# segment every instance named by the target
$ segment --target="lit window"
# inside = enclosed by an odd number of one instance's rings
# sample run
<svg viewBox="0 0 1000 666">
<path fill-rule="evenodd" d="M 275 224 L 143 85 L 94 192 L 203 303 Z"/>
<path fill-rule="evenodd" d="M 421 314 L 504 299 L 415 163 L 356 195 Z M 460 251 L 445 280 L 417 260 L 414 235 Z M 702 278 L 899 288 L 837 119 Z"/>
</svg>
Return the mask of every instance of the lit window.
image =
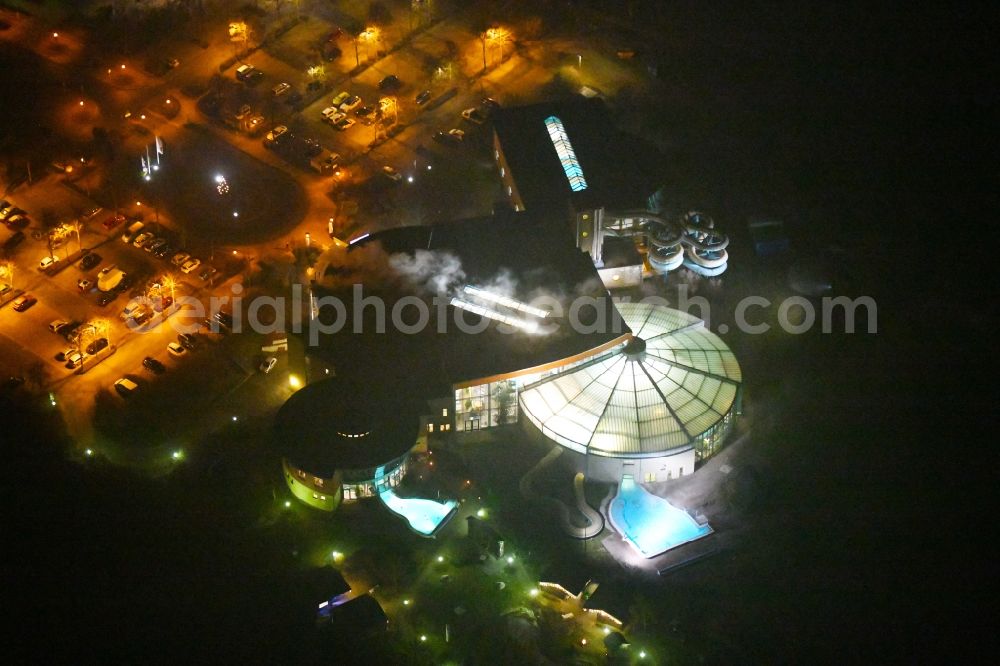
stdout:
<svg viewBox="0 0 1000 666">
<path fill-rule="evenodd" d="M 512 187 L 510 186 L 508 186 L 508 192 L 509 196 L 512 196 Z"/>
<path fill-rule="evenodd" d="M 576 192 L 585 190 L 588 186 L 581 167 L 576 157 L 575 152 L 561 120 L 557 117 L 551 116 L 544 120 L 548 132 L 572 191 Z"/>
<path fill-rule="evenodd" d="M 427 427 L 428 432 L 434 432 L 434 425 L 433 423 L 429 423 L 428 422 Z"/>
<path fill-rule="evenodd" d="M 496 150 L 494 151 L 495 155 L 495 159 L 498 160 L 500 159 L 500 154 L 498 150 Z"/>
<path fill-rule="evenodd" d="M 505 175 L 505 171 L 504 167 L 502 167 L 500 169 L 500 173 L 502 179 Z"/>
<path fill-rule="evenodd" d="M 448 415 L 448 409 L 446 408 L 442 408 L 442 415 L 443 417 L 447 417 Z"/>
</svg>

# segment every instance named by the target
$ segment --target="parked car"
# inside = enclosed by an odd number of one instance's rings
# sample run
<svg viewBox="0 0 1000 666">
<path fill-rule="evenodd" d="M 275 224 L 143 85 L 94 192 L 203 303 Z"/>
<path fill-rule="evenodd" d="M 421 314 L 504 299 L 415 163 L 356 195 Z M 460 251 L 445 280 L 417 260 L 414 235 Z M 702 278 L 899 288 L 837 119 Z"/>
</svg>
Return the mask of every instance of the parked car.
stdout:
<svg viewBox="0 0 1000 666">
<path fill-rule="evenodd" d="M 218 272 L 216 268 L 209 266 L 204 269 L 198 276 L 202 281 L 207 281 L 211 279 Z"/>
<path fill-rule="evenodd" d="M 338 108 L 334 106 L 329 107 L 325 108 L 321 111 L 321 118 L 326 122 L 333 122 L 333 119 L 338 115 L 340 115 Z"/>
<path fill-rule="evenodd" d="M 355 116 L 364 124 L 369 125 L 374 124 L 375 113 L 373 108 L 366 106 L 361 106 L 354 111 Z"/>
<path fill-rule="evenodd" d="M 100 351 L 108 347 L 109 343 L 107 339 L 103 337 L 97 339 L 93 341 L 88 345 L 86 349 L 86 353 L 90 355 L 95 355 Z"/>
<path fill-rule="evenodd" d="M 25 293 L 18 297 L 13 302 L 12 307 L 15 311 L 22 312 L 28 309 L 37 303 L 37 298 L 30 294 Z"/>
<path fill-rule="evenodd" d="M 106 292 L 101 292 L 97 299 L 97 305 L 101 307 L 105 307 L 112 302 L 118 297 L 119 293 L 114 290 Z"/>
<path fill-rule="evenodd" d="M 68 324 L 69 322 L 65 320 L 58 319 L 51 322 L 48 326 L 49 330 L 54 333 L 58 333 L 60 328 Z"/>
<path fill-rule="evenodd" d="M 171 262 L 175 266 L 181 266 L 190 259 L 190 255 L 183 252 L 179 252 L 172 257 Z"/>
<path fill-rule="evenodd" d="M 261 363 L 259 367 L 260 372 L 264 374 L 268 374 L 275 366 L 277 362 L 277 357 L 266 357 Z"/>
<path fill-rule="evenodd" d="M 175 253 L 175 249 L 168 243 L 153 251 L 154 256 L 161 258 L 165 258 L 169 255 L 173 255 Z"/>
<path fill-rule="evenodd" d="M 119 214 L 110 217 L 102 223 L 104 228 L 109 230 L 114 228 L 124 223 L 126 220 L 125 216 Z"/>
<path fill-rule="evenodd" d="M 221 324 L 227 328 L 232 329 L 234 321 L 233 320 L 232 315 L 221 311 L 214 314 L 214 320 Z"/>
<path fill-rule="evenodd" d="M 143 359 L 142 366 L 156 374 L 161 374 L 166 371 L 166 366 L 162 362 L 152 357 L 148 356 Z"/>
<path fill-rule="evenodd" d="M 382 167 L 381 173 L 387 178 L 395 182 L 398 182 L 402 180 L 402 174 L 392 167 L 387 165 Z"/>
<path fill-rule="evenodd" d="M 433 135 L 433 139 L 441 143 L 452 144 L 456 144 L 464 140 L 464 133 L 462 130 L 452 129 L 447 132 L 439 131 Z"/>
<path fill-rule="evenodd" d="M 501 107 L 500 103 L 496 99 L 489 97 L 484 97 L 481 101 L 480 105 L 487 113 L 491 113 L 496 110 L 500 109 Z"/>
<path fill-rule="evenodd" d="M 21 231 L 17 231 L 6 240 L 3 245 L 4 250 L 11 250 L 17 246 L 25 240 L 25 234 Z"/>
<path fill-rule="evenodd" d="M 30 220 L 24 215 L 19 213 L 8 217 L 5 223 L 9 228 L 17 230 L 25 228 L 30 224 Z"/>
<path fill-rule="evenodd" d="M 236 79 L 241 81 L 245 81 L 249 79 L 254 71 L 256 71 L 252 65 L 244 64 L 236 68 L 235 75 Z"/>
<path fill-rule="evenodd" d="M 201 263 L 200 259 L 195 258 L 191 258 L 182 265 L 181 268 L 182 273 L 189 274 L 195 270 Z"/>
<path fill-rule="evenodd" d="M 291 85 L 286 82 L 281 82 L 272 89 L 272 93 L 274 97 L 278 97 L 287 93 L 291 89 Z"/>
<path fill-rule="evenodd" d="M 93 286 L 92 281 L 87 279 L 79 279 L 77 283 L 78 290 L 81 292 L 86 292 L 90 290 Z"/>
<path fill-rule="evenodd" d="M 349 118 L 342 114 L 332 122 L 335 129 L 340 131 L 344 131 L 348 129 L 353 126 L 357 122 L 353 119 Z"/>
<path fill-rule="evenodd" d="M 138 384 L 127 378 L 121 378 L 114 383 L 114 387 L 117 393 L 125 398 L 130 397 L 138 388 Z"/>
<path fill-rule="evenodd" d="M 430 90 L 424 90 L 415 96 L 415 101 L 417 105 L 422 106 L 427 103 L 430 99 L 432 94 Z"/>
<path fill-rule="evenodd" d="M 101 255 L 94 253 L 89 253 L 80 260 L 79 268 L 83 270 L 89 270 L 95 267 L 100 263 L 102 259 Z"/>
<path fill-rule="evenodd" d="M 13 205 L 12 207 L 5 209 L 0 219 L 8 219 L 14 216 L 21 215 L 27 215 L 27 211 Z"/>
<path fill-rule="evenodd" d="M 143 248 L 146 252 L 153 253 L 160 248 L 167 244 L 168 241 L 164 238 L 156 238 L 150 242 L 146 243 Z"/>
<path fill-rule="evenodd" d="M 398 77 L 394 75 L 388 75 L 379 81 L 378 88 L 383 91 L 398 90 L 402 85 L 402 83 Z"/>
<path fill-rule="evenodd" d="M 67 322 L 55 331 L 64 338 L 68 342 L 73 341 L 76 337 L 83 323 L 75 319 L 75 321 Z"/>
<path fill-rule="evenodd" d="M 176 342 L 171 342 L 167 344 L 168 353 L 171 355 L 178 358 L 185 356 L 187 353 L 187 349 L 180 344 Z"/>
<path fill-rule="evenodd" d="M 66 356 L 65 367 L 69 369 L 75 369 L 81 366 L 83 362 L 83 355 L 78 351 L 75 350 Z"/>
<path fill-rule="evenodd" d="M 351 97 L 350 93 L 346 91 L 342 91 L 332 99 L 332 107 L 338 107 Z"/>
<path fill-rule="evenodd" d="M 480 112 L 478 108 L 472 107 L 466 109 L 461 112 L 463 118 L 475 124 L 482 124 L 486 121 L 486 117 Z"/>
<path fill-rule="evenodd" d="M 187 349 L 193 351 L 197 346 L 197 337 L 195 334 L 187 333 L 182 333 L 178 335 L 178 342 Z"/>
<path fill-rule="evenodd" d="M 150 232 L 142 232 L 134 239 L 133 244 L 135 247 L 140 248 L 149 242 L 155 239 L 155 235 Z"/>
<path fill-rule="evenodd" d="M 269 146 L 278 143 L 279 139 L 289 131 L 286 125 L 277 125 L 270 130 L 265 136 L 265 144 Z"/>
<path fill-rule="evenodd" d="M 55 255 L 44 257 L 39 263 L 39 268 L 42 270 L 46 270 L 50 268 L 60 261 L 59 257 Z"/>
<path fill-rule="evenodd" d="M 349 95 L 339 106 L 341 110 L 346 113 L 356 108 L 361 105 L 362 101 L 360 97 L 355 95 Z"/>
<path fill-rule="evenodd" d="M 64 349 L 60 351 L 54 356 L 57 361 L 64 362 L 73 352 L 77 351 L 76 348 L 71 346 Z"/>
</svg>

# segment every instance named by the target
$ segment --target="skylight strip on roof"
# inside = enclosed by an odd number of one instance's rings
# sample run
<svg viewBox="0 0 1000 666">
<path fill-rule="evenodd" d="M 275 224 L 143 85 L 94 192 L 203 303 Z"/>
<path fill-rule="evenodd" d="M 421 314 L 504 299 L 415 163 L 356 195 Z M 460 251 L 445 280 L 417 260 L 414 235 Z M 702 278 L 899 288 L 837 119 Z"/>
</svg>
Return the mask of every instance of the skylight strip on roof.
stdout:
<svg viewBox="0 0 1000 666">
<path fill-rule="evenodd" d="M 572 191 L 577 192 L 587 189 L 588 185 L 571 143 L 561 120 L 555 116 L 549 116 L 544 122 L 565 174 L 569 182 Z"/>
<path fill-rule="evenodd" d="M 529 332 L 533 332 L 537 330 L 537 323 L 505 315 L 490 309 L 456 298 L 452 298 L 450 304 L 454 307 L 468 311 L 486 318 L 501 322 L 509 325 Z"/>
<path fill-rule="evenodd" d="M 466 285 L 463 290 L 469 294 L 485 300 L 490 301 L 509 308 L 515 310 L 541 318 L 546 318 L 549 314 L 547 311 L 534 307 L 520 301 L 484 290 L 470 285 Z"/>
</svg>

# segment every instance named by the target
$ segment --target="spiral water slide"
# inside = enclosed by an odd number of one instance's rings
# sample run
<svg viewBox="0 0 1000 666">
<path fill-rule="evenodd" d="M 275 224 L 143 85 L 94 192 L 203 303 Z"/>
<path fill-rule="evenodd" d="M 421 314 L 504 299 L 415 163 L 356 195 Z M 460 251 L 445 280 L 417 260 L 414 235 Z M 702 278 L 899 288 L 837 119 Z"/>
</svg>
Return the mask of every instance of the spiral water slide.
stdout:
<svg viewBox="0 0 1000 666">
<path fill-rule="evenodd" d="M 683 265 L 700 274 L 708 276 L 718 275 L 726 270 L 728 259 L 726 248 L 729 242 L 728 237 L 714 229 L 714 222 L 711 217 L 697 211 L 690 211 L 679 221 L 646 210 L 633 210 L 608 214 L 616 219 L 631 219 L 639 221 L 626 229 L 605 228 L 603 232 L 608 235 L 627 236 L 645 235 L 649 251 L 647 257 L 652 268 L 661 272 L 668 272 Z"/>
</svg>

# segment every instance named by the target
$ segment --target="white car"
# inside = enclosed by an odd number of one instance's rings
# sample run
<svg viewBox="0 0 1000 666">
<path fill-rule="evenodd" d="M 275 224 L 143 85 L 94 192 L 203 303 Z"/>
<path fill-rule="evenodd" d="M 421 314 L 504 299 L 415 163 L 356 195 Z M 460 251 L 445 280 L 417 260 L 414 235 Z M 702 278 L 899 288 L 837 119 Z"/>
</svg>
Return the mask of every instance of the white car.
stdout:
<svg viewBox="0 0 1000 666">
<path fill-rule="evenodd" d="M 172 257 L 171 262 L 174 266 L 180 266 L 186 262 L 190 259 L 189 253 L 179 252 Z"/>
<path fill-rule="evenodd" d="M 356 121 L 353 119 L 346 117 L 346 115 L 341 114 L 341 116 L 333 121 L 333 125 L 337 130 L 344 131 L 348 129 L 354 125 Z"/>
<path fill-rule="evenodd" d="M 142 247 L 148 242 L 155 238 L 154 234 L 147 232 L 143 232 L 134 239 L 133 244 L 136 247 Z"/>
<path fill-rule="evenodd" d="M 39 268 L 43 270 L 47 269 L 51 267 L 60 261 L 60 257 L 54 255 L 45 257 L 39 262 Z"/>
<path fill-rule="evenodd" d="M 333 122 L 338 115 L 344 115 L 339 112 L 338 107 L 332 106 L 324 109 L 321 113 L 322 118 L 327 122 Z"/>
<path fill-rule="evenodd" d="M 384 176 L 389 179 L 395 182 L 398 182 L 402 180 L 402 175 L 397 170 L 390 166 L 387 165 L 383 166 L 381 171 Z"/>
<path fill-rule="evenodd" d="M 170 355 L 179 358 L 184 356 L 188 353 L 187 349 L 177 342 L 170 342 L 167 346 L 168 352 Z"/>
<path fill-rule="evenodd" d="M 272 94 L 276 97 L 280 96 L 288 92 L 291 88 L 290 84 L 285 82 L 281 82 L 272 89 Z"/>
<path fill-rule="evenodd" d="M 126 378 L 123 378 L 116 381 L 114 385 L 115 390 L 123 397 L 128 397 L 138 388 L 137 384 L 131 380 Z"/>
<path fill-rule="evenodd" d="M 350 96 L 339 106 L 340 110 L 346 113 L 356 108 L 361 105 L 362 101 L 360 97 L 355 95 Z"/>
<path fill-rule="evenodd" d="M 264 374 L 268 374 L 275 366 L 277 362 L 277 357 L 268 357 L 262 361 L 259 367 L 260 372 Z"/>
<path fill-rule="evenodd" d="M 448 135 L 449 135 L 460 141 L 464 140 L 465 133 L 462 129 L 453 128 L 448 131 Z"/>
<path fill-rule="evenodd" d="M 54 333 L 58 333 L 61 328 L 69 323 L 67 320 L 58 319 L 51 322 L 48 326 L 49 330 Z"/>
<path fill-rule="evenodd" d="M 483 124 L 486 119 L 478 109 L 474 107 L 470 107 L 461 112 L 461 116 L 465 119 L 476 124 Z"/>
<path fill-rule="evenodd" d="M 201 263 L 200 259 L 192 258 L 187 261 L 181 266 L 181 271 L 185 274 L 189 274 L 195 270 Z"/>
</svg>

